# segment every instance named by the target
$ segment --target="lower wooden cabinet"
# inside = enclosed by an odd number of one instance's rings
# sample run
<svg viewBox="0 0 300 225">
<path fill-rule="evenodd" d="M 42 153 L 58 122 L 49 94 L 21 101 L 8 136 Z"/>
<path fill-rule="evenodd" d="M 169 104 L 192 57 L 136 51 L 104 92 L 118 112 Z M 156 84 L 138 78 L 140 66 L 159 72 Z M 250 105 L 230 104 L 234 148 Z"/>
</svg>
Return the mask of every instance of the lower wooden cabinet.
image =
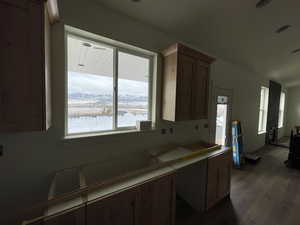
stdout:
<svg viewBox="0 0 300 225">
<path fill-rule="evenodd" d="M 207 172 L 207 189 L 206 208 L 208 209 L 212 207 L 218 202 L 230 194 L 231 167 L 232 165 L 232 156 L 231 151 L 228 151 L 224 153 L 213 157 L 212 157 L 208 159 Z"/>
<path fill-rule="evenodd" d="M 173 176 L 169 175 L 152 181 L 130 189 L 102 200 L 89 203 L 87 207 L 87 225 L 136 225 L 140 224 L 145 225 L 174 225 L 174 220 L 175 212 L 174 208 L 175 204 L 175 193 Z"/>
<path fill-rule="evenodd" d="M 142 185 L 140 188 L 140 202 L 139 206 L 140 210 L 139 217 L 139 224 L 146 225 L 170 225 L 174 224 L 175 210 L 176 201 L 175 197 L 175 193 L 174 180 L 173 176 L 167 176 L 146 184 Z"/>
<path fill-rule="evenodd" d="M 138 194 L 139 192 L 137 188 L 135 188 L 120 193 L 99 201 L 91 202 L 93 203 L 88 204 L 87 209 L 87 224 L 90 225 L 137 225 L 138 203 Z"/>
</svg>

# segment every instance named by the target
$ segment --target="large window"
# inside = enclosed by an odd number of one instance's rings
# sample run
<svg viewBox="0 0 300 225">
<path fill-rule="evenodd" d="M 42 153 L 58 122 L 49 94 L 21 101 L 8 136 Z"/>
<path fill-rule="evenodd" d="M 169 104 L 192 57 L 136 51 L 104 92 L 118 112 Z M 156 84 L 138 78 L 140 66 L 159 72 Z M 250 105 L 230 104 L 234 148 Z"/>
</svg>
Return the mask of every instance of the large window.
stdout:
<svg viewBox="0 0 300 225">
<path fill-rule="evenodd" d="M 284 118 L 285 106 L 286 94 L 283 92 L 281 92 L 280 102 L 279 115 L 278 128 L 282 128 L 284 123 Z"/>
<path fill-rule="evenodd" d="M 152 89 L 151 82 L 153 67 L 153 55 L 142 52 L 100 42 L 68 34 L 67 36 L 68 50 L 67 93 L 67 109 L 66 134 L 76 134 L 135 129 L 137 121 L 146 120 L 151 120 L 151 95 Z"/>
<path fill-rule="evenodd" d="M 268 107 L 269 92 L 269 88 L 265 87 L 261 87 L 260 103 L 259 114 L 259 118 L 258 133 L 261 134 L 266 132 L 267 121 Z"/>
</svg>

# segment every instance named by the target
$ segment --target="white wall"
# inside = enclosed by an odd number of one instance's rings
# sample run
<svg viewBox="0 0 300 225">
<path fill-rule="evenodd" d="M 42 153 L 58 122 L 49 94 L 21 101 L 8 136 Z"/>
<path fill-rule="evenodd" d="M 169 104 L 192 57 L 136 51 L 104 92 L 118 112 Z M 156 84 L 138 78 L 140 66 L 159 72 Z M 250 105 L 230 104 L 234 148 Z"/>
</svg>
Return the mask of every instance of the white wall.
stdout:
<svg viewBox="0 0 300 225">
<path fill-rule="evenodd" d="M 289 136 L 291 131 L 295 126 L 299 126 L 300 124 L 300 86 L 296 86 L 298 87 L 289 88 L 288 91 L 287 111 L 286 116 L 287 123 L 285 131 L 285 135 L 288 136 Z"/>
<path fill-rule="evenodd" d="M 4 156 L 0 158 L 0 175 L 1 179 L 0 198 L 0 208 L 1 212 L 0 219 L 0 224 L 15 224 L 14 218 L 24 212 L 24 209 L 33 204 L 46 199 L 48 189 L 51 177 L 56 170 L 98 160 L 109 162 L 114 158 L 122 156 L 122 165 L 127 167 L 139 161 L 140 151 L 168 143 L 182 143 L 194 141 L 201 139 L 209 140 L 209 129 L 205 129 L 204 125 L 208 121 L 198 121 L 179 123 L 175 125 L 158 122 L 159 127 L 175 126 L 175 134 L 162 135 L 159 130 L 151 132 L 86 138 L 71 140 L 62 140 L 64 121 L 64 91 L 65 83 L 64 76 L 65 70 L 64 39 L 64 28 L 63 23 L 130 44 L 153 51 L 160 51 L 169 45 L 179 40 L 129 18 L 118 14 L 88 1 L 76 0 L 65 0 L 60 2 L 60 13 L 63 21 L 52 28 L 53 49 L 53 75 L 52 79 L 53 87 L 53 125 L 49 131 L 41 133 L 24 133 L 0 134 L 0 143 L 4 145 Z M 257 75 L 231 63 L 218 59 L 212 67 L 212 87 L 230 88 L 233 92 L 233 119 L 241 120 L 243 125 L 245 148 L 249 152 L 264 146 L 264 135 L 258 136 L 257 134 L 260 85 L 267 85 L 267 81 L 259 79 Z M 160 92 L 161 86 L 159 81 L 157 94 L 158 107 L 156 112 L 160 112 Z M 161 80 L 161 62 L 159 61 L 158 72 L 158 81 Z M 197 132 L 194 128 L 198 123 L 201 129 Z M 115 163 L 115 167 L 120 167 L 119 163 Z M 204 46 L 198 46 L 199 50 Z"/>
</svg>

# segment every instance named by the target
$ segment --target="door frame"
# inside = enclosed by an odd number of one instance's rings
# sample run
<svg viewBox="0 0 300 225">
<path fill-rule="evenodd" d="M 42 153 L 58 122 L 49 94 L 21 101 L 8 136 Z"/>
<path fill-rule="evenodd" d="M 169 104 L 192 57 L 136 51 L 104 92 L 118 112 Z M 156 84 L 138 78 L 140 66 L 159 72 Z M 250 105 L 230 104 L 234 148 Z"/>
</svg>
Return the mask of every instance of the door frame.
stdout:
<svg viewBox="0 0 300 225">
<path fill-rule="evenodd" d="M 210 124 L 209 138 L 211 143 L 215 143 L 216 133 L 216 124 L 217 104 L 217 97 L 220 96 L 227 96 L 228 98 L 228 103 L 227 122 L 228 126 L 227 127 L 226 135 L 227 139 L 226 141 L 226 145 L 230 145 L 231 143 L 231 123 L 232 119 L 233 99 L 233 89 L 223 88 L 217 86 L 213 88 L 212 92 L 211 105 L 210 103 L 211 114 L 210 112 L 211 118 L 209 122 Z"/>
</svg>

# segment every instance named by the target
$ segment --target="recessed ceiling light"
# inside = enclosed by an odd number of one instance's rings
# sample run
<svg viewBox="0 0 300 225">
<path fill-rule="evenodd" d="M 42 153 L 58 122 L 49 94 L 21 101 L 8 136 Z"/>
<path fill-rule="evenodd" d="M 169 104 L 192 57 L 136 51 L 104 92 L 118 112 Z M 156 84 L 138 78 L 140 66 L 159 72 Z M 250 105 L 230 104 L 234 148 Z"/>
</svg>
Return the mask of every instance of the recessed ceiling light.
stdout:
<svg viewBox="0 0 300 225">
<path fill-rule="evenodd" d="M 95 50 L 106 50 L 106 48 L 98 47 L 94 47 Z"/>
<path fill-rule="evenodd" d="M 272 2 L 272 0 L 261 0 L 256 4 L 256 8 L 262 8 L 266 6 Z"/>
<path fill-rule="evenodd" d="M 300 52 L 300 48 L 296 49 L 291 52 L 291 54 L 295 54 L 299 52 Z"/>
<path fill-rule="evenodd" d="M 276 33 L 280 33 L 284 31 L 285 31 L 291 27 L 291 25 L 285 25 L 276 30 Z"/>
<path fill-rule="evenodd" d="M 91 47 L 92 45 L 88 43 L 82 43 L 83 46 L 87 47 Z"/>
</svg>

